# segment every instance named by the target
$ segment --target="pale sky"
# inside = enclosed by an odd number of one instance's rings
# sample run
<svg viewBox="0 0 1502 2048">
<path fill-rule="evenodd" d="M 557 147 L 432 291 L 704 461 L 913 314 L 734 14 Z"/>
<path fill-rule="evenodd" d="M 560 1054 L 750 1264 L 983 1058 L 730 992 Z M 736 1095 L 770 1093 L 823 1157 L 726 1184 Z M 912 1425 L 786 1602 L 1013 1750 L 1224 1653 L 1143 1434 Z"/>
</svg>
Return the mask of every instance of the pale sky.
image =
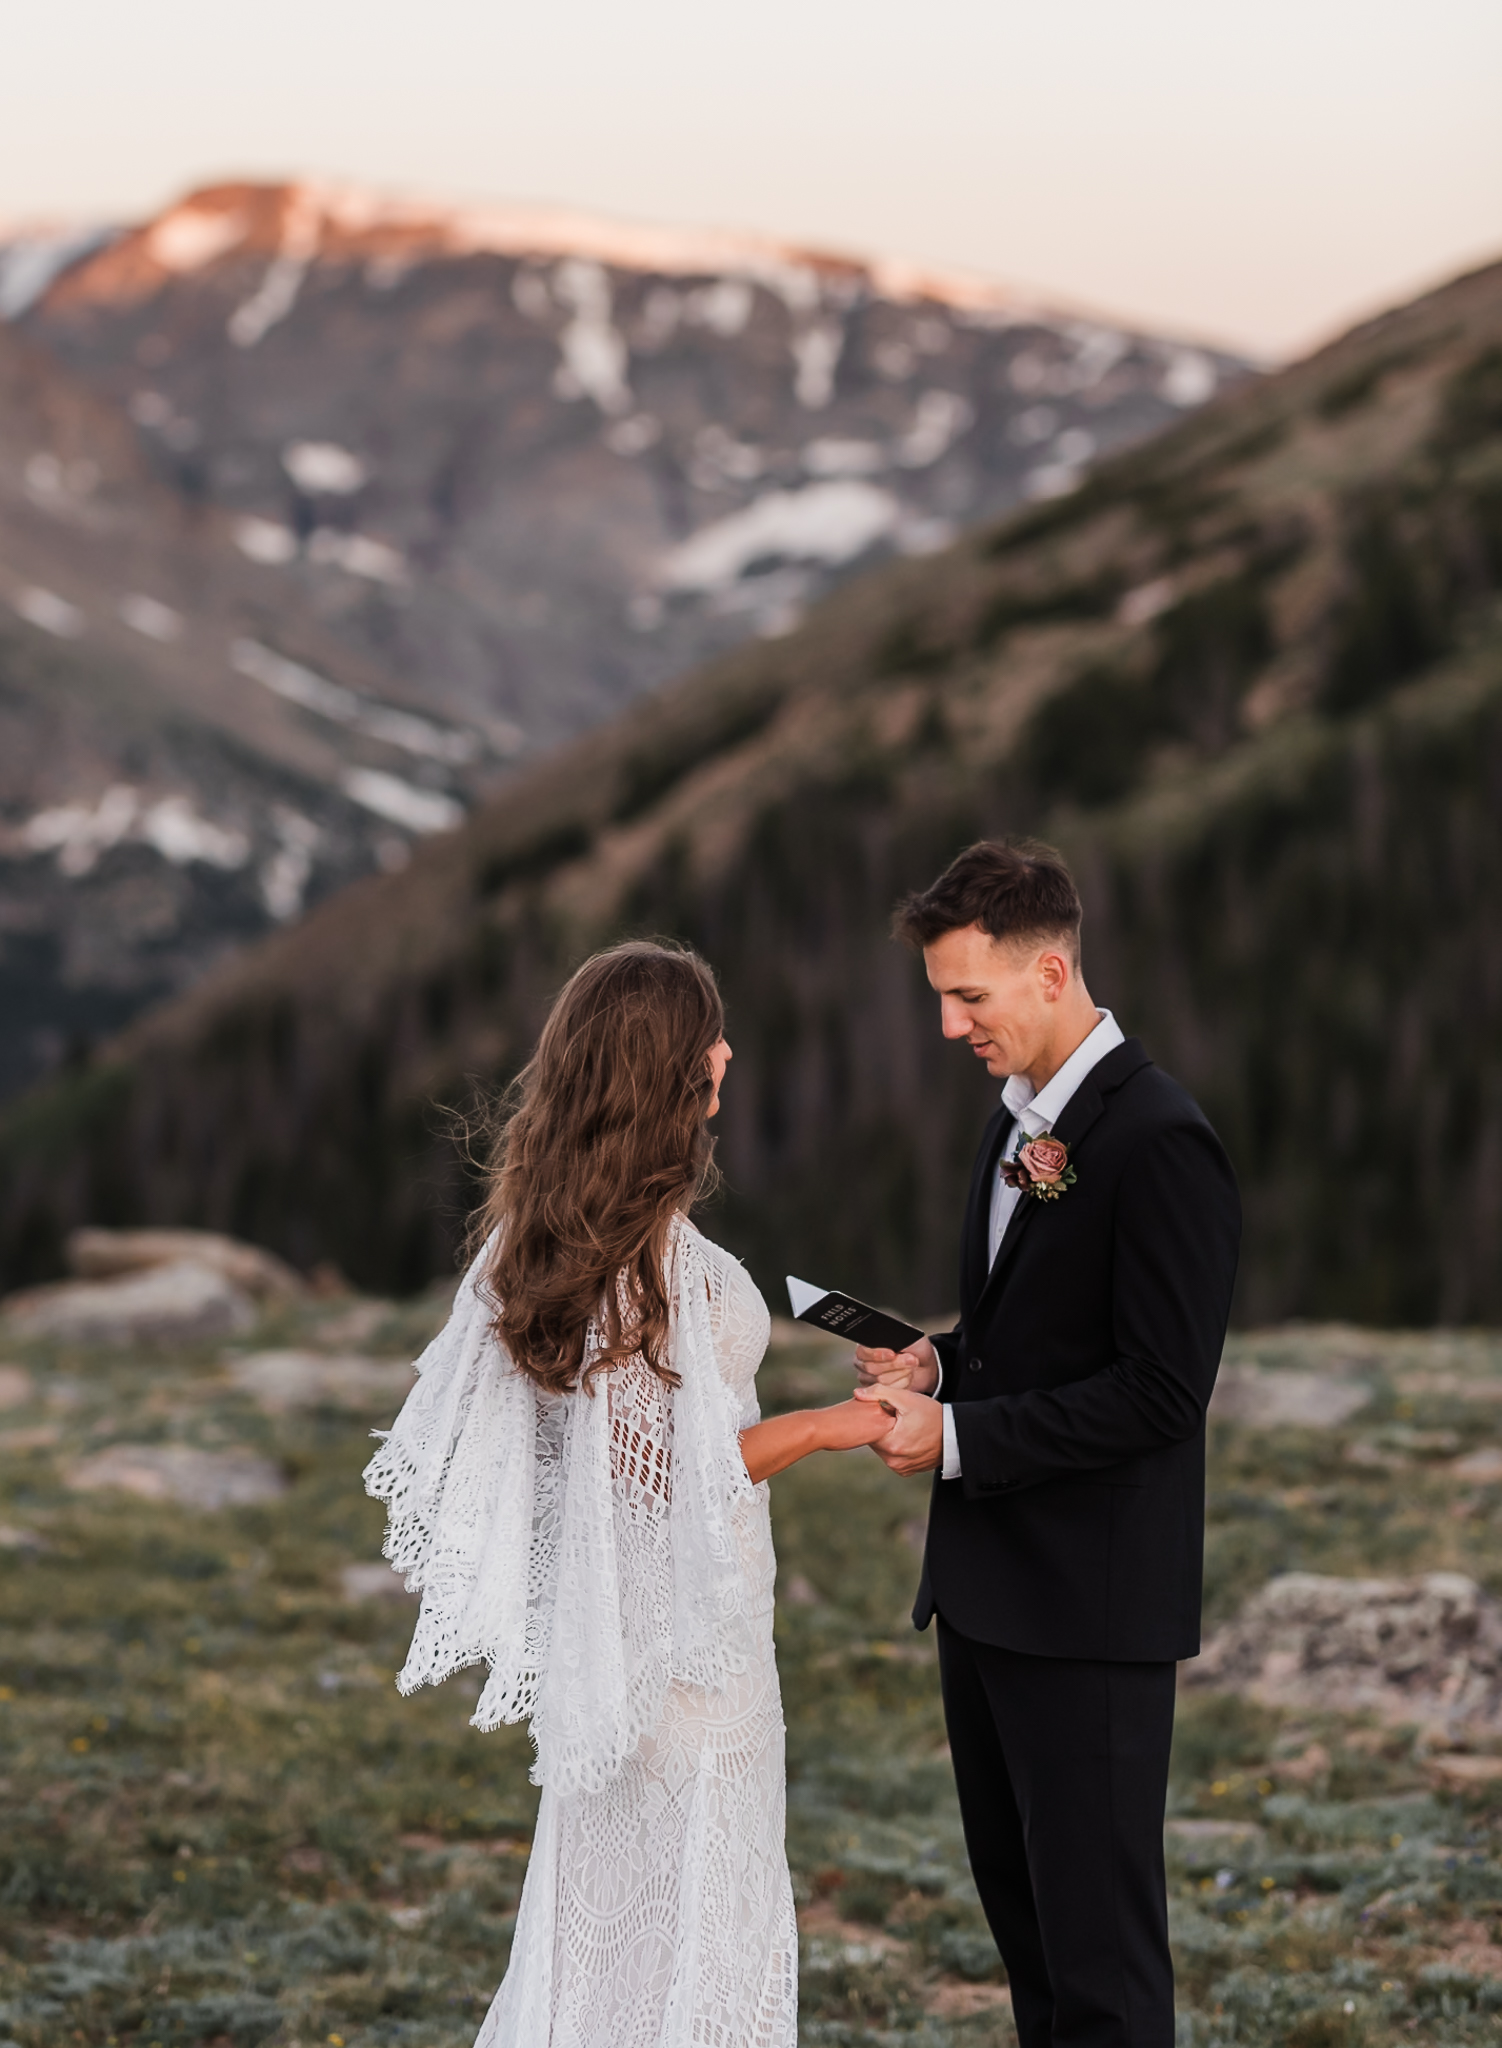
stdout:
<svg viewBox="0 0 1502 2048">
<path fill-rule="evenodd" d="M 974 267 L 1046 296 L 1282 356 L 1465 266 L 1502 254 L 1502 0 L 813 0 L 317 0 L 52 0 L 10 7 L 0 39 L 0 216 L 139 216 L 195 183 L 226 175 L 336 177 L 430 198 L 536 200 L 658 222 L 751 229 L 813 244 Z"/>
</svg>

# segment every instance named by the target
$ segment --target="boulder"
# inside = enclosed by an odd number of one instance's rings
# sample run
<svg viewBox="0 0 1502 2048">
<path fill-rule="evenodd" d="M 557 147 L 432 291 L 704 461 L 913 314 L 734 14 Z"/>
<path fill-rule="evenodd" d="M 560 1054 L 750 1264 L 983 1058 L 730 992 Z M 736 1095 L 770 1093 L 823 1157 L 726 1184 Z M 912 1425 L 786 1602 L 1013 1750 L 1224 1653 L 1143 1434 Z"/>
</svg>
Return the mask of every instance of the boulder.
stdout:
<svg viewBox="0 0 1502 2048">
<path fill-rule="evenodd" d="M 1502 1729 L 1502 1604 L 1461 1573 L 1438 1572 L 1412 1579 L 1354 1579 L 1297 1572 L 1276 1576 L 1247 1601 L 1237 1619 L 1213 1634 L 1201 1656 L 1182 1671 L 1185 1684 L 1239 1691 L 1268 1704 L 1307 1710 L 1370 1711 L 1389 1722 L 1420 1723 L 1438 1733 Z"/>
<path fill-rule="evenodd" d="M 353 1563 L 342 1568 L 340 1575 L 341 1590 L 345 1599 L 352 1603 L 374 1600 L 408 1601 L 416 1597 L 407 1592 L 403 1579 L 388 1563 L 378 1561 Z"/>
<path fill-rule="evenodd" d="M 72 1231 L 66 1242 L 66 1255 L 70 1271 L 81 1280 L 107 1280 L 185 1262 L 210 1268 L 243 1293 L 263 1301 L 302 1299 L 308 1292 L 305 1282 L 290 1266 L 265 1249 L 219 1233 L 185 1229 L 112 1230 L 92 1227 Z"/>
<path fill-rule="evenodd" d="M 213 1266 L 183 1260 L 149 1268 L 115 1280 L 61 1282 L 11 1295 L 0 1306 L 9 1330 L 17 1336 L 87 1344 L 184 1343 L 238 1334 L 255 1325 L 258 1311 L 250 1295 Z"/>
<path fill-rule="evenodd" d="M 286 1491 L 286 1479 L 278 1465 L 243 1448 L 212 1451 L 181 1444 L 116 1443 L 77 1462 L 63 1474 L 68 1487 L 76 1491 L 119 1490 L 147 1500 L 170 1501 L 210 1511 L 273 1499 Z"/>
<path fill-rule="evenodd" d="M 1210 1419 L 1259 1428 L 1286 1426 L 1332 1428 L 1341 1426 L 1370 1402 L 1373 1392 L 1368 1384 L 1336 1374 L 1294 1369 L 1267 1369 L 1252 1363 L 1227 1363 L 1221 1368 L 1209 1410 Z"/>
<path fill-rule="evenodd" d="M 326 1407 L 363 1411 L 397 1406 L 413 1384 L 413 1369 L 409 1361 L 382 1361 L 354 1355 L 336 1356 L 291 1349 L 256 1352 L 230 1362 L 227 1370 L 231 1383 L 252 1397 L 266 1413 Z"/>
<path fill-rule="evenodd" d="M 1488 1754 L 1478 1755 L 1453 1753 L 1431 1756 L 1426 1761 L 1426 1767 L 1431 1777 L 1445 1790 L 1466 1791 L 1488 1786 L 1502 1780 L 1502 1756 Z"/>
<path fill-rule="evenodd" d="M 21 1366 L 3 1362 L 0 1366 L 0 1410 L 23 1406 L 33 1398 L 33 1385 L 29 1373 Z"/>
<path fill-rule="evenodd" d="M 1448 1468 L 1456 1477 L 1469 1482 L 1491 1485 L 1502 1482 L 1502 1447 L 1485 1447 L 1454 1459 Z"/>
</svg>

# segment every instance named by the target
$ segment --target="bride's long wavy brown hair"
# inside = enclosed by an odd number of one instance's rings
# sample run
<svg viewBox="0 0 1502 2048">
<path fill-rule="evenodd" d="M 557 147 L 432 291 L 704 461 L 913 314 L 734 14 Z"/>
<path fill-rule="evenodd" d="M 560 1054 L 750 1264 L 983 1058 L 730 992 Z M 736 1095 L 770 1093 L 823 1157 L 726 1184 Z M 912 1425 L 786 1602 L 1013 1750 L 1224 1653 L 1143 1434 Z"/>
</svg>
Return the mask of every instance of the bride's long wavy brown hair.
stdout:
<svg viewBox="0 0 1502 2048">
<path fill-rule="evenodd" d="M 497 1235 L 483 1285 L 496 1310 L 492 1326 L 518 1367 L 551 1392 L 569 1391 L 579 1383 L 589 1323 L 596 1319 L 601 1342 L 585 1378 L 639 1353 L 664 1379 L 677 1383 L 667 1361 L 670 1306 L 662 1263 L 671 1218 L 707 1191 L 714 1171 L 707 1113 L 715 1090 L 708 1055 L 723 1034 L 724 1010 L 711 968 L 688 947 L 641 941 L 621 944 L 587 959 L 558 995 L 531 1061 L 508 1094 L 495 1144 L 489 1192 L 476 1228 Z"/>
</svg>

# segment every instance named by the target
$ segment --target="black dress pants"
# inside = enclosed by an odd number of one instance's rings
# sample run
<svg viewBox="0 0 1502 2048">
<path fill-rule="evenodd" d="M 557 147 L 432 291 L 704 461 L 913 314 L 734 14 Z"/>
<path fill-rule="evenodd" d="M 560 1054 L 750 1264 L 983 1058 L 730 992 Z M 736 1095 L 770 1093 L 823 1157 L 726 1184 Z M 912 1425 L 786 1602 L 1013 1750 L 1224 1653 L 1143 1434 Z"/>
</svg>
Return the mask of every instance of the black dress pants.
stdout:
<svg viewBox="0 0 1502 2048">
<path fill-rule="evenodd" d="M 969 1857 L 984 1909 L 1008 1973 L 1021 2048 L 1173 2048 L 1173 1976 L 1168 1944 L 1163 1829 L 1177 1668 L 1171 1663 L 1120 1663 L 1027 1656 L 977 1642 L 954 1631 L 937 1619 L 943 1699 Z"/>
</svg>

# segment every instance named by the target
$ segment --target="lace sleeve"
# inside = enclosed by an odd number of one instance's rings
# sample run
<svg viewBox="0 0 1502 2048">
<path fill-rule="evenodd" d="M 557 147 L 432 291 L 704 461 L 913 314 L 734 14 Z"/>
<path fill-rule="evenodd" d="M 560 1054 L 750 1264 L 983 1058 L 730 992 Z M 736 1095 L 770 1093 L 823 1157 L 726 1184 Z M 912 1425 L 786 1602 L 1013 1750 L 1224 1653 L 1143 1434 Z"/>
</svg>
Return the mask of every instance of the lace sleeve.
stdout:
<svg viewBox="0 0 1502 2048">
<path fill-rule="evenodd" d="M 746 1665 L 746 1589 L 732 1525 L 733 1502 L 750 1488 L 728 1397 L 716 1368 L 706 1264 L 694 1233 L 675 1222 L 668 1249 L 672 1320 L 669 1361 L 680 1382 L 673 1388 L 638 1360 L 602 1375 L 593 1391 L 548 1398 L 516 1369 L 489 1329 L 489 1311 L 467 1275 L 448 1326 L 420 1362 L 420 1380 L 366 1472 L 366 1487 L 390 1506 L 386 1553 L 423 1597 L 418 1623 L 398 1684 L 406 1692 L 482 1660 L 491 1671 L 472 1720 L 482 1729 L 527 1718 L 538 1753 L 533 1777 L 560 1790 L 600 1789 L 659 1720 L 667 1688 L 676 1682 L 717 1689 Z"/>
<path fill-rule="evenodd" d="M 413 1642 L 396 1684 L 406 1693 L 481 1660 L 490 1661 L 502 1719 L 517 1719 L 532 1709 L 542 1651 L 540 1616 L 533 1603 L 530 1574 L 513 1562 L 527 1556 L 534 1530 L 550 1506 L 538 1483 L 548 1470 L 547 1447 L 557 1422 L 542 1411 L 532 1382 L 516 1371 L 490 1330 L 491 1308 L 477 1290 L 492 1247 L 487 1244 L 462 1280 L 448 1324 L 417 1361 L 418 1379 L 390 1432 L 375 1432 L 381 1444 L 363 1474 L 367 1491 L 389 1507 L 383 1552 L 422 1600 Z"/>
<path fill-rule="evenodd" d="M 641 1359 L 634 1359 L 606 1376 L 606 1395 L 610 1403 L 611 1485 L 628 1514 L 634 1509 L 654 1514 L 671 1506 L 673 1416 L 670 1386 Z"/>
</svg>

